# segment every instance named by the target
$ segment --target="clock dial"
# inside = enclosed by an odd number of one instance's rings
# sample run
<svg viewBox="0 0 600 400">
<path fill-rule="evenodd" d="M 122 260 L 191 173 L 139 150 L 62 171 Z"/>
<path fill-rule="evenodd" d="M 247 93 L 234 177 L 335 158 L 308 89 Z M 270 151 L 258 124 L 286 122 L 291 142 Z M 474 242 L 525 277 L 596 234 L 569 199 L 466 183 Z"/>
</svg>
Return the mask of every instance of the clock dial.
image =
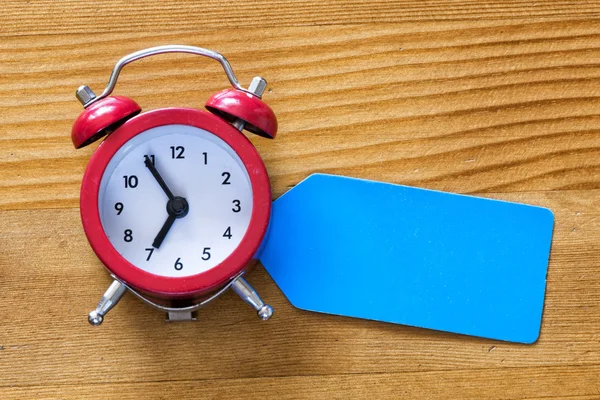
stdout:
<svg viewBox="0 0 600 400">
<path fill-rule="evenodd" d="M 252 190 L 247 170 L 241 160 L 228 144 L 208 131 L 187 125 L 166 125 L 150 129 L 135 136 L 119 149 L 108 164 L 101 181 L 98 200 L 102 226 L 109 240 L 118 252 L 131 263 L 139 268 L 156 275 L 171 277 L 182 277 L 197 274 L 213 268 L 228 257 L 239 245 L 248 228 L 252 212 Z M 168 196 L 146 163 L 151 163 L 174 196 L 187 202 L 187 213 L 173 220 L 167 210 Z M 169 206 L 181 207 L 182 202 L 178 200 Z"/>
</svg>

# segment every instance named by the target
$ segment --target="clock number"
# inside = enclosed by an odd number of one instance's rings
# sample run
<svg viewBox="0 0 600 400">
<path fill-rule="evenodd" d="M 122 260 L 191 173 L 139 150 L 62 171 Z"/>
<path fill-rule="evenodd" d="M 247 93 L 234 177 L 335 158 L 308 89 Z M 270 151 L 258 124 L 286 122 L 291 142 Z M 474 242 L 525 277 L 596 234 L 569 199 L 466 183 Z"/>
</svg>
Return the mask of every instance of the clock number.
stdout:
<svg viewBox="0 0 600 400">
<path fill-rule="evenodd" d="M 240 200 L 233 200 L 233 204 L 236 206 L 231 210 L 236 213 L 237 213 L 241 211 Z"/>
<path fill-rule="evenodd" d="M 174 265 L 175 270 L 179 270 L 178 271 L 182 270 L 183 266 L 184 265 L 180 262 L 181 258 L 177 258 L 177 259 Z"/>
<path fill-rule="evenodd" d="M 147 248 L 144 250 L 149 252 L 147 259 L 145 260 L 148 261 L 149 261 L 152 255 L 154 250 L 156 249 L 153 248 Z"/>
<path fill-rule="evenodd" d="M 207 153 L 205 152 L 201 153 L 203 154 L 204 161 L 204 165 L 207 165 Z"/>
<path fill-rule="evenodd" d="M 172 159 L 182 159 L 186 158 L 183 156 L 183 154 L 185 150 L 183 146 L 170 146 L 171 151 L 172 155 Z"/>
<path fill-rule="evenodd" d="M 144 156 L 145 160 L 147 157 L 150 161 L 152 165 L 155 165 L 155 155 L 146 155 Z"/>
<path fill-rule="evenodd" d="M 122 212 L 124 207 L 123 204 L 124 203 L 118 202 L 115 204 L 115 208 L 117 211 L 117 215 L 120 215 Z"/>
<path fill-rule="evenodd" d="M 228 237 L 226 238 L 231 239 L 232 236 L 231 231 L 231 227 L 228 227 L 223 235 L 223 237 Z"/>
<path fill-rule="evenodd" d="M 204 247 L 203 253 L 202 260 L 206 261 L 210 259 L 211 257 L 210 251 L 210 247 L 206 247 L 205 249 Z"/>
<path fill-rule="evenodd" d="M 131 242 L 133 239 L 132 234 L 132 230 L 128 229 L 127 228 L 124 232 L 124 241 L 127 242 Z"/>
<path fill-rule="evenodd" d="M 126 176 L 123 176 L 125 183 L 125 188 L 136 188 L 138 185 L 138 179 L 136 175 L 132 175 L 130 176 L 124 175 Z"/>
<path fill-rule="evenodd" d="M 223 172 L 222 175 L 222 177 L 225 177 L 224 182 L 223 180 L 222 185 L 230 185 L 229 178 L 230 180 L 231 174 L 228 172 Z"/>
</svg>

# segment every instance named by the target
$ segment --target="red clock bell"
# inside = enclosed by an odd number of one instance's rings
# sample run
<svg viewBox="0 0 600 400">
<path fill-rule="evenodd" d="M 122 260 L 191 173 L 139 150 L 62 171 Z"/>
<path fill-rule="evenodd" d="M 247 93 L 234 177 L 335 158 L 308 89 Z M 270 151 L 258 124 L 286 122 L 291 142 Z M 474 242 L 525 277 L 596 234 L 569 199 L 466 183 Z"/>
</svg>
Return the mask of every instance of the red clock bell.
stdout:
<svg viewBox="0 0 600 400">
<path fill-rule="evenodd" d="M 118 61 L 102 94 L 97 97 L 86 85 L 77 89 L 77 97 L 85 108 L 72 127 L 72 140 L 76 149 L 106 137 L 92 156 L 83 178 L 80 203 L 83 228 L 92 248 L 114 279 L 95 310 L 87 317 L 92 326 L 101 324 L 105 315 L 128 290 L 147 303 L 167 313 L 170 320 L 190 320 L 195 311 L 231 288 L 256 310 L 260 319 L 271 318 L 272 308 L 264 303 L 243 277 L 253 264 L 268 228 L 271 208 L 271 190 L 266 169 L 256 149 L 241 131 L 245 130 L 272 139 L 277 133 L 277 120 L 272 110 L 261 99 L 267 81 L 259 77 L 254 78 L 248 89 L 241 87 L 226 59 L 219 53 L 191 46 L 161 46 L 133 53 Z M 126 97 L 111 96 L 121 69 L 130 62 L 149 56 L 174 52 L 195 54 L 218 60 L 233 87 L 222 91 L 209 98 L 205 105 L 209 112 L 191 108 L 165 108 L 142 113 L 138 103 Z"/>
</svg>

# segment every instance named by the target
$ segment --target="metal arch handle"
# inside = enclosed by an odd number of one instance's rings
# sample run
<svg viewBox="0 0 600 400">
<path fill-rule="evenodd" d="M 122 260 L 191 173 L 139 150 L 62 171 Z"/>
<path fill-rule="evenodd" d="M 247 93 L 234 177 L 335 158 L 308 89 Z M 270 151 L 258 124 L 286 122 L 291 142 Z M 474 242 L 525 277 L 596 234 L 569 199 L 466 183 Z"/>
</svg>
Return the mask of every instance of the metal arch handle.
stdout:
<svg viewBox="0 0 600 400">
<path fill-rule="evenodd" d="M 166 45 L 149 48 L 132 53 L 120 59 L 116 64 L 112 72 L 107 85 L 103 92 L 85 105 L 86 107 L 110 95 L 115 87 L 120 73 L 123 67 L 137 60 L 156 55 L 168 53 L 185 53 L 203 56 L 213 59 L 219 62 L 223 68 L 229 80 L 233 87 L 244 92 L 252 93 L 240 86 L 231 66 L 225 57 L 219 53 L 199 47 L 182 45 Z"/>
</svg>

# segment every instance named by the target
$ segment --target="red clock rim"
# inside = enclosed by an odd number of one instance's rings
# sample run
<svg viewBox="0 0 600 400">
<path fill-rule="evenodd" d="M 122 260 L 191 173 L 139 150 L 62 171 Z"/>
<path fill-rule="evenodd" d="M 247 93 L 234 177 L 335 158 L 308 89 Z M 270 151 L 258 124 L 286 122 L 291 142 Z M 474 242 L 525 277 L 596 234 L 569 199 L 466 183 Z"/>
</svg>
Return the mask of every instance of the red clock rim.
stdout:
<svg viewBox="0 0 600 400">
<path fill-rule="evenodd" d="M 181 108 L 166 108 L 143 113 L 126 122 L 101 143 L 91 158 L 83 178 L 80 197 L 80 209 L 83 227 L 91 247 L 109 271 L 118 278 L 134 288 L 160 297 L 171 298 L 179 298 L 205 294 L 221 286 L 244 269 L 257 252 L 267 231 L 271 209 L 271 190 L 266 168 L 257 151 L 247 138 L 230 124 L 207 112 L 195 109 Z M 101 224 L 98 201 L 99 197 L 100 182 L 108 164 L 117 151 L 128 141 L 137 135 L 151 128 L 172 124 L 181 124 L 193 126 L 209 131 L 227 143 L 239 156 L 246 168 L 251 182 L 253 201 L 253 208 L 248 228 L 238 247 L 223 261 L 208 271 L 185 277 L 165 277 L 146 272 L 127 261 L 111 244 Z"/>
</svg>

